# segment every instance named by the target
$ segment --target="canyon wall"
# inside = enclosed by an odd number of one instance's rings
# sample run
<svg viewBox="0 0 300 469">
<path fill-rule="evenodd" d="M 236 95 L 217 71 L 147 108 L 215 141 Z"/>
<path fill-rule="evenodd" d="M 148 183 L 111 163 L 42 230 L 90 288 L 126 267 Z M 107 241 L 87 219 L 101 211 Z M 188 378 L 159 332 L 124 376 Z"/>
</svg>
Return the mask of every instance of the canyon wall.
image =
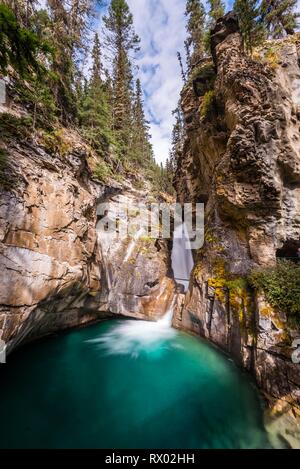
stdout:
<svg viewBox="0 0 300 469">
<path fill-rule="evenodd" d="M 174 282 L 168 278 L 169 260 L 167 246 L 146 237 L 139 239 L 139 249 L 136 248 L 134 239 L 130 256 L 126 256 L 130 238 L 117 238 L 114 242 L 102 240 L 97 236 L 97 204 L 125 193 L 125 199 L 134 204 L 141 199 L 146 200 L 149 187 L 137 192 L 129 181 L 117 182 L 112 179 L 103 185 L 93 177 L 94 157 L 75 131 L 60 128 L 56 132 L 53 140 L 45 133 L 33 132 L 24 125 L 24 110 L 1 108 L 1 155 L 5 155 L 5 164 L 1 166 L 0 192 L 0 339 L 6 343 L 8 353 L 21 343 L 60 330 L 81 325 L 115 315 L 121 315 L 149 319 L 164 313 L 173 297 Z"/>
<path fill-rule="evenodd" d="M 253 59 L 244 54 L 236 16 L 231 13 L 218 21 L 211 37 L 213 61 L 204 59 L 192 73 L 192 77 L 182 90 L 181 103 L 184 116 L 186 134 L 179 157 L 175 185 L 180 202 L 201 202 L 205 204 L 205 245 L 195 254 L 196 262 L 188 293 L 178 306 L 174 322 L 175 326 L 204 336 L 234 357 L 237 362 L 248 370 L 252 371 L 276 418 L 285 415 L 290 422 L 291 428 L 284 427 L 284 437 L 292 445 L 299 444 L 300 431 L 296 424 L 300 418 L 300 367 L 291 360 L 293 339 L 300 336 L 298 328 L 292 328 L 285 313 L 276 311 L 268 305 L 261 294 L 256 294 L 244 283 L 245 276 L 255 267 L 275 264 L 277 253 L 297 249 L 300 245 L 300 48 L 300 35 L 269 43 L 255 52 Z"/>
</svg>

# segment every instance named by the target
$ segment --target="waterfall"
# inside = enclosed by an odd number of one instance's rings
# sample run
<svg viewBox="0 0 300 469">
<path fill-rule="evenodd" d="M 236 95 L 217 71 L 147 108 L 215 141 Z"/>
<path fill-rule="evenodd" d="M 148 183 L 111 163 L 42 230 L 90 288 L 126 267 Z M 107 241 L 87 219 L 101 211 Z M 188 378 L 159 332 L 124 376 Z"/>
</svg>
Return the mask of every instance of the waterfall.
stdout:
<svg viewBox="0 0 300 469">
<path fill-rule="evenodd" d="M 156 349 L 158 344 L 173 337 L 177 334 L 176 330 L 172 328 L 172 324 L 174 301 L 165 315 L 160 319 L 155 322 L 147 321 L 143 321 L 129 320 L 118 322 L 112 331 L 88 342 L 96 344 L 102 349 L 104 349 L 108 355 L 126 355 L 128 354 L 136 358 L 143 352 L 149 353 Z"/>
<path fill-rule="evenodd" d="M 172 325 L 173 316 L 174 312 L 175 296 L 172 302 L 172 306 L 171 306 L 163 317 L 157 321 L 157 324 L 163 328 L 167 328 L 166 327 L 170 328 Z"/>
<path fill-rule="evenodd" d="M 187 291 L 189 285 L 189 281 L 190 275 L 194 266 L 194 262 L 190 246 L 190 242 L 185 223 L 177 226 L 174 232 L 173 241 L 173 245 L 172 254 L 171 258 L 173 271 L 176 282 L 184 286 L 185 291 Z"/>
</svg>

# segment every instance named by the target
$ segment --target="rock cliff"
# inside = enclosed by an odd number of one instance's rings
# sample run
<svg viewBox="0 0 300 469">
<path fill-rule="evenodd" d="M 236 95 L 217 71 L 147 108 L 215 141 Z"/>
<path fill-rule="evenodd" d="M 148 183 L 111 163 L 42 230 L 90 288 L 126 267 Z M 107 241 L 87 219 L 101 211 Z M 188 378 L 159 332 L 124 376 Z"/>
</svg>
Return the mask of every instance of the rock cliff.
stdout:
<svg viewBox="0 0 300 469">
<path fill-rule="evenodd" d="M 126 193 L 124 197 L 134 203 L 146 197 L 147 189 L 137 192 L 129 182 L 117 183 L 112 179 L 107 185 L 97 182 L 93 175 L 93 154 L 73 130 L 57 129 L 54 142 L 45 134 L 33 133 L 27 127 L 23 115 L 13 109 L 1 108 L 1 154 L 6 163 L 1 166 L 0 201 L 0 339 L 6 342 L 8 352 L 21 343 L 53 332 L 109 317 L 114 314 L 150 319 L 164 312 L 173 294 L 173 281 L 168 278 L 169 260 L 167 247 L 146 238 L 138 240 L 140 249 L 133 247 L 131 255 L 125 260 L 128 240 L 121 238 L 116 240 L 111 251 L 97 235 L 97 204 L 101 201 L 109 201 L 114 195 Z M 111 284 L 106 281 L 110 276 Z"/>
<path fill-rule="evenodd" d="M 260 294 L 256 294 L 245 285 L 243 278 L 254 267 L 275 264 L 277 254 L 291 252 L 300 246 L 299 232 L 300 226 L 300 110 L 300 35 L 266 44 L 251 59 L 243 53 L 237 18 L 231 13 L 218 21 L 211 35 L 213 62 L 205 59 L 193 73 L 192 80 L 182 89 L 181 104 L 184 115 L 186 135 L 179 158 L 175 184 L 179 200 L 205 203 L 206 232 L 204 246 L 196 254 L 196 264 L 190 284 L 189 291 L 174 320 L 175 325 L 206 337 L 234 357 L 236 361 L 254 374 L 277 419 L 283 414 L 288 415 L 289 423 L 282 424 L 284 437 L 292 445 L 299 445 L 300 432 L 294 424 L 300 416 L 300 366 L 293 363 L 291 359 L 293 338 L 300 336 L 299 331 L 291 328 L 284 313 L 272 309 Z M 284 426 L 292 424 L 292 430 Z"/>
</svg>

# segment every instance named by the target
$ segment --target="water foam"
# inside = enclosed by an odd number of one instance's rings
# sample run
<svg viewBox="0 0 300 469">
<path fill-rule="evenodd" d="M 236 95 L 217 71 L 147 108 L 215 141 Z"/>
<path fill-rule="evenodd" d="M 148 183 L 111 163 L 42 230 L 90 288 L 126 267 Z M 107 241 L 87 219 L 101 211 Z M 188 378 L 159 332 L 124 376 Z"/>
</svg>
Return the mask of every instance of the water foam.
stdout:
<svg viewBox="0 0 300 469">
<path fill-rule="evenodd" d="M 164 342 L 176 336 L 177 332 L 172 328 L 173 306 L 161 319 L 155 322 L 130 320 L 122 321 L 118 322 L 111 332 L 103 334 L 99 338 L 88 341 L 89 343 L 93 343 L 105 350 L 108 355 L 130 355 L 133 357 L 137 357 L 142 353 L 150 353 L 156 350 L 159 345 L 163 345 Z"/>
</svg>

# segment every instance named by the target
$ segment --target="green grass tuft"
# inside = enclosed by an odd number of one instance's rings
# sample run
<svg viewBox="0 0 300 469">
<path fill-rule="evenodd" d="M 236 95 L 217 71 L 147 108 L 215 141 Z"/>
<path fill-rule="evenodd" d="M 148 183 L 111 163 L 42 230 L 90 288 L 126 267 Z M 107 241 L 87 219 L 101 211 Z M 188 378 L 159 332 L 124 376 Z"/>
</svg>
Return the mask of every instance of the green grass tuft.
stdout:
<svg viewBox="0 0 300 469">
<path fill-rule="evenodd" d="M 214 91 L 210 90 L 211 91 L 207 91 L 203 97 L 203 100 L 200 109 L 200 116 L 204 118 L 207 117 L 213 106 L 215 99 L 215 95 Z"/>
</svg>

